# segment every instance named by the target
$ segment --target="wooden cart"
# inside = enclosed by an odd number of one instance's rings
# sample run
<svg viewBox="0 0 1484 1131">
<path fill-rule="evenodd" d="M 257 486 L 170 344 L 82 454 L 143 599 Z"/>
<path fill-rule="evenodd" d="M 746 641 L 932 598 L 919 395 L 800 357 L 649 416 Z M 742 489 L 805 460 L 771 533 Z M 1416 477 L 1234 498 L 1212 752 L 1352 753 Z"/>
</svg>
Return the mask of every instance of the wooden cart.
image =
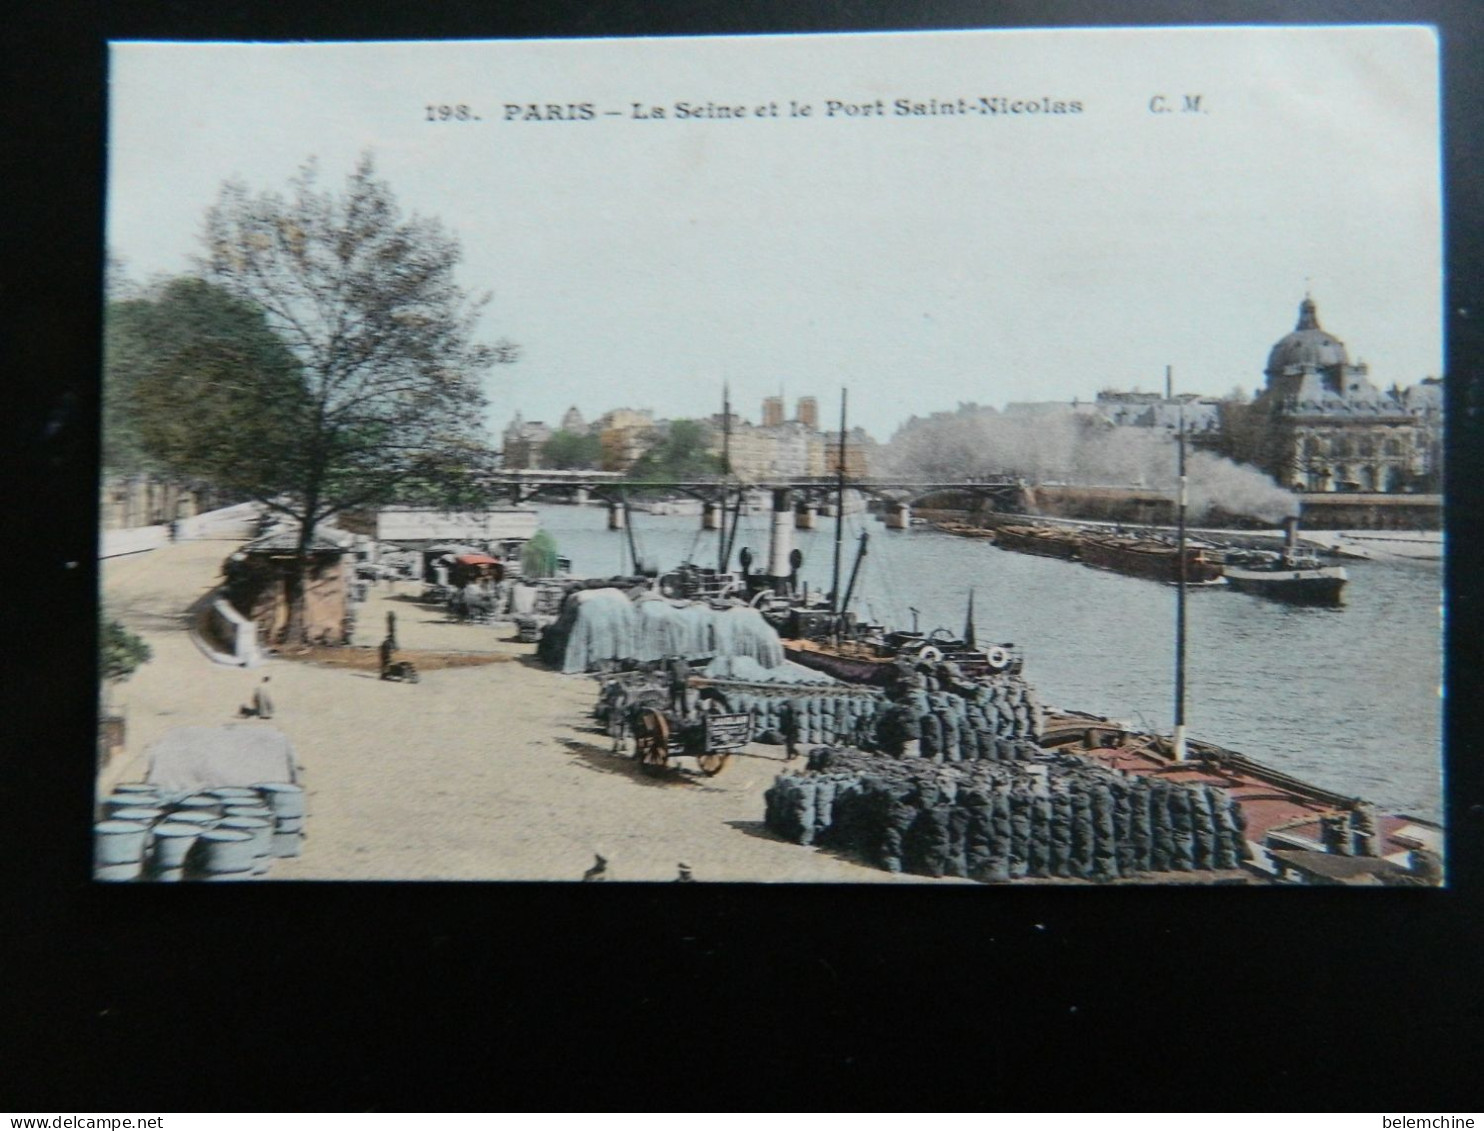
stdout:
<svg viewBox="0 0 1484 1131">
<path fill-rule="evenodd" d="M 704 775 L 713 776 L 721 772 L 729 762 L 732 752 L 746 745 L 752 736 L 752 719 L 748 713 L 729 713 L 725 700 L 719 697 L 702 698 L 696 718 L 683 720 L 667 707 L 652 705 L 635 707 L 632 724 L 635 743 L 634 756 L 645 773 L 661 773 L 674 757 L 694 757 Z"/>
</svg>

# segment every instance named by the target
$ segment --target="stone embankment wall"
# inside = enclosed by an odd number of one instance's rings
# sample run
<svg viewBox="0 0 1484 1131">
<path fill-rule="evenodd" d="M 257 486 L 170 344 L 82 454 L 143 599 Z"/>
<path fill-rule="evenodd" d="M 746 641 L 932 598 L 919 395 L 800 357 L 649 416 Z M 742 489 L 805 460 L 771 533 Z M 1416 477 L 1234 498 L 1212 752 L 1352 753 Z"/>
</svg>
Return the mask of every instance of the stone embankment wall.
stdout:
<svg viewBox="0 0 1484 1131">
<path fill-rule="evenodd" d="M 256 504 L 243 503 L 179 520 L 177 527 L 177 537 L 181 540 L 195 540 L 213 538 L 251 537 L 260 511 Z M 167 524 L 105 530 L 100 532 L 99 558 L 108 558 L 154 550 L 170 542 L 170 530 Z"/>
</svg>

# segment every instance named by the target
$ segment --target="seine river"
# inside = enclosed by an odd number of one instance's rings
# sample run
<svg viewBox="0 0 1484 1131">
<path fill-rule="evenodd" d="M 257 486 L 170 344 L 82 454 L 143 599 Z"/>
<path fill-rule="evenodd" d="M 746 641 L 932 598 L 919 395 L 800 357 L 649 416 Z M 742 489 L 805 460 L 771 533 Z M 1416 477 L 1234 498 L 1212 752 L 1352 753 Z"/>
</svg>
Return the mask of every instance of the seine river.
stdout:
<svg viewBox="0 0 1484 1131">
<path fill-rule="evenodd" d="M 1320 785 L 1423 817 L 1441 819 L 1441 567 L 1436 561 L 1345 562 L 1350 577 L 1345 608 L 1296 608 L 1222 588 L 1188 594 L 1187 726 L 1192 737 L 1213 741 Z M 860 531 L 871 533 L 852 607 L 890 626 L 910 627 L 915 606 L 923 631 L 942 626 L 960 632 L 972 586 L 979 642 L 1014 642 L 1025 651 L 1025 674 L 1048 704 L 1094 712 L 1168 733 L 1173 715 L 1174 588 L 1066 562 L 1005 551 L 988 543 L 921 529 L 896 533 L 863 514 L 847 518 L 842 576 L 847 578 Z M 542 522 L 579 575 L 600 576 L 627 569 L 626 536 L 608 531 L 602 507 L 541 507 Z M 667 570 L 689 556 L 704 566 L 717 562 L 716 534 L 700 534 L 698 517 L 635 515 L 633 535 L 642 555 Z M 793 533 L 806 558 L 801 574 L 812 588 L 828 588 L 834 544 L 833 520 L 821 519 L 818 531 Z M 735 545 L 752 548 L 755 569 L 767 561 L 767 515 L 743 516 Z"/>
</svg>

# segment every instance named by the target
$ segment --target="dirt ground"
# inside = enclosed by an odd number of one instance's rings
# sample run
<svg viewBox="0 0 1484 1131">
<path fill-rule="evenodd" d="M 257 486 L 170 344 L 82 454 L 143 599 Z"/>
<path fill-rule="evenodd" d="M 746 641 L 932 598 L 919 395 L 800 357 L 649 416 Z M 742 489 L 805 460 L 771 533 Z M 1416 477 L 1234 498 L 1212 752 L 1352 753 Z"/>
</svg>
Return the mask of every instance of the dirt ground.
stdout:
<svg viewBox="0 0 1484 1131">
<path fill-rule="evenodd" d="M 590 716 L 598 686 L 590 677 L 557 675 L 534 662 L 534 645 L 515 642 L 513 626 L 449 624 L 440 609 L 416 603 L 417 583 L 379 584 L 358 611 L 357 645 L 371 650 L 385 635 L 387 611 L 395 611 L 402 658 L 422 651 L 467 656 L 467 666 L 427 666 L 418 685 L 386 682 L 358 662 L 345 666 L 271 658 L 252 671 L 214 663 L 189 638 L 187 608 L 214 585 L 232 542 L 196 540 L 101 563 L 107 610 L 147 638 L 155 657 L 119 688 L 114 701 L 127 720 L 127 746 L 100 772 L 99 791 L 146 777 L 146 747 L 170 728 L 233 722 L 263 676 L 269 675 L 276 711 L 273 721 L 242 724 L 280 728 L 293 743 L 308 807 L 303 854 L 274 863 L 269 879 L 480 880 L 578 880 L 598 852 L 608 858 L 611 880 L 672 881 L 682 860 L 700 881 L 762 881 L 962 883 L 893 875 L 838 855 L 781 841 L 763 828 L 763 793 L 785 767 L 780 748 L 752 745 L 715 779 L 702 777 L 688 758 L 661 778 L 644 776 L 630 758 L 614 756 Z"/>
</svg>

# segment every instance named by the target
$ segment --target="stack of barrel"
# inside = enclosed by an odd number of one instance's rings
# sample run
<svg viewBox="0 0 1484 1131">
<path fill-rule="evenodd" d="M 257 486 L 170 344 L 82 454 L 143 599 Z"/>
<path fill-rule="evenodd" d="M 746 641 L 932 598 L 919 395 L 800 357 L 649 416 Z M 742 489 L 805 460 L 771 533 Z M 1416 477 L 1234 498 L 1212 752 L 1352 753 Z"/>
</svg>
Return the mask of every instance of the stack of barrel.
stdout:
<svg viewBox="0 0 1484 1131">
<path fill-rule="evenodd" d="M 274 859 L 300 855 L 305 811 L 303 788 L 291 783 L 262 783 L 249 787 L 223 786 L 183 794 L 166 792 L 149 783 L 121 783 L 102 803 L 102 819 L 94 826 L 95 878 L 111 882 L 205 880 L 212 881 L 245 880 L 265 876 Z"/>
<path fill-rule="evenodd" d="M 917 686 L 900 689 L 883 708 L 877 729 L 879 747 L 893 754 L 918 755 L 941 762 L 998 761 L 1026 760 L 1039 750 L 1037 743 L 1042 727 L 1042 710 L 1032 689 L 1017 677 L 969 685 L 956 683 L 953 690 Z"/>
<path fill-rule="evenodd" d="M 1036 763 L 982 761 L 949 766 L 919 758 L 895 759 L 842 748 L 815 751 L 805 774 L 780 776 L 765 795 L 767 827 L 791 841 L 847 850 L 886 870 L 938 877 L 953 876 L 988 882 L 1061 878 L 1104 882 L 1162 872 L 1222 871 L 1237 868 L 1248 853 L 1241 810 L 1224 791 L 1210 786 L 1127 776 L 1070 754 L 1043 754 Z"/>
</svg>

